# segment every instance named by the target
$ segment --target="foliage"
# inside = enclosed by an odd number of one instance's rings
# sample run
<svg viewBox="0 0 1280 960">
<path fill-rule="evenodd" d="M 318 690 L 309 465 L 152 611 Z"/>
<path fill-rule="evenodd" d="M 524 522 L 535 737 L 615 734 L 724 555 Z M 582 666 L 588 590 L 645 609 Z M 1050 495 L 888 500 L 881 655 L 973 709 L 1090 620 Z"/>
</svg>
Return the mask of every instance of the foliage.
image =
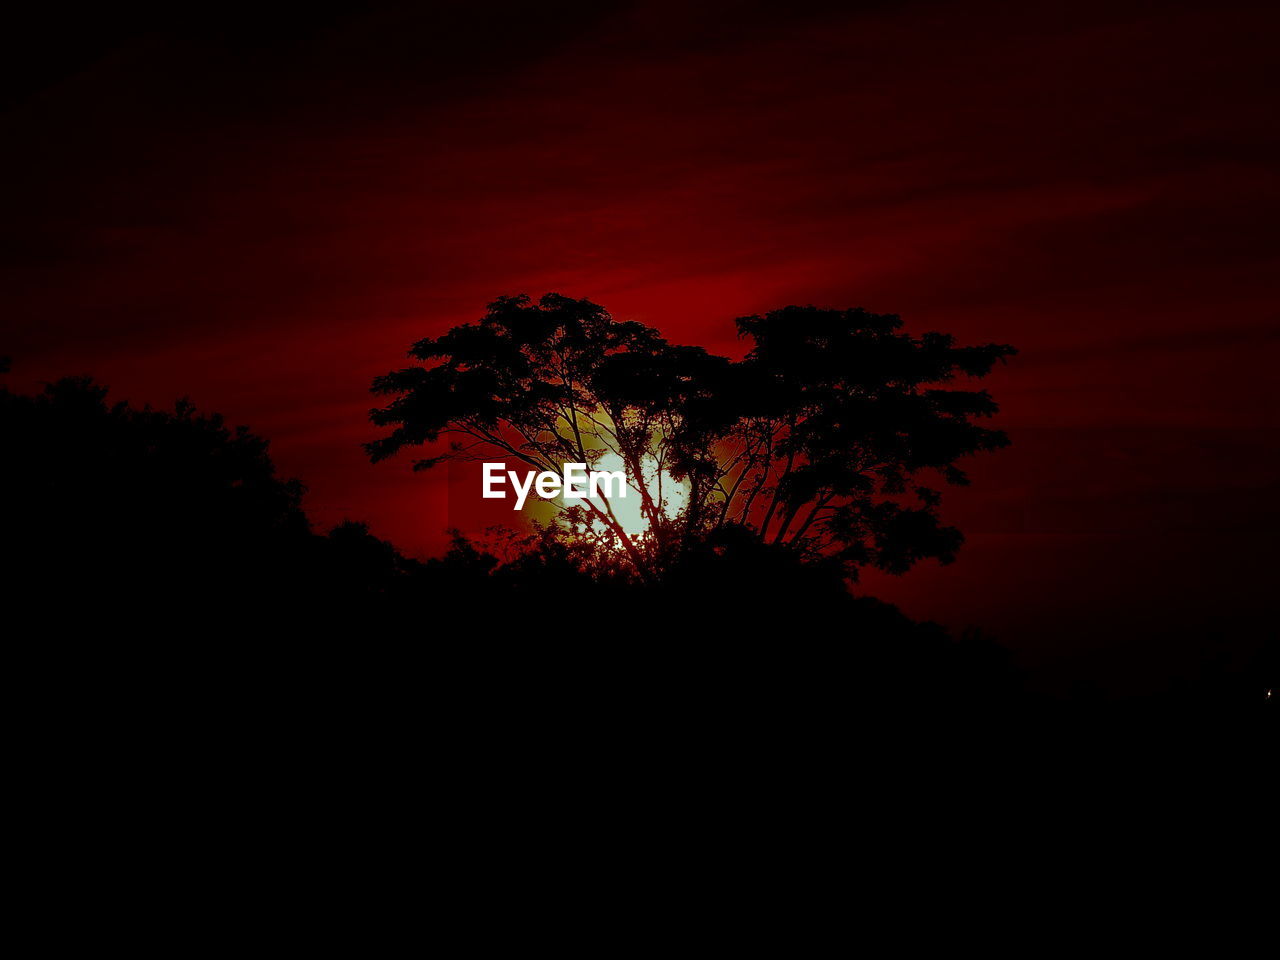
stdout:
<svg viewBox="0 0 1280 960">
<path fill-rule="evenodd" d="M 718 528 L 736 527 L 808 559 L 833 558 L 850 577 L 863 565 L 900 573 L 924 557 L 950 561 L 963 538 L 939 520 L 940 485 L 968 482 L 957 462 L 970 454 L 1006 446 L 1006 435 L 975 422 L 997 412 L 987 392 L 944 388 L 959 377 L 981 377 L 1015 351 L 1005 345 L 958 346 L 948 334 L 908 335 L 896 315 L 795 306 L 737 320 L 738 332 L 752 347 L 737 363 L 695 347 L 673 345 L 644 324 L 614 320 L 600 305 L 551 293 L 535 302 L 526 296 L 499 298 L 481 320 L 414 343 L 410 353 L 416 364 L 375 379 L 373 392 L 391 400 L 370 418 L 391 431 L 366 447 L 375 462 L 409 447 L 429 446 L 431 455 L 415 460 L 414 469 L 427 469 L 450 459 L 481 460 L 507 455 L 537 470 L 558 472 L 565 461 L 595 464 L 610 454 L 621 461 L 643 511 L 644 532 L 624 529 L 608 500 L 564 506 L 560 531 L 568 539 L 593 542 L 603 560 L 621 560 L 646 579 L 663 571 L 692 544 Z M 673 483 L 685 494 L 678 506 Z"/>
</svg>

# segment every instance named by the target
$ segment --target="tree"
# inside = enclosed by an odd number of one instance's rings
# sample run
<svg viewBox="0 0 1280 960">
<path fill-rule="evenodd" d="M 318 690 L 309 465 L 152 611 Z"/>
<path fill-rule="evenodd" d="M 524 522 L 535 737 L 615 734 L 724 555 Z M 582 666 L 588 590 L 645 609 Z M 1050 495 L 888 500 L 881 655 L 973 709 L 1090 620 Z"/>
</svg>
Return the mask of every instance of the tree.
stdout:
<svg viewBox="0 0 1280 960">
<path fill-rule="evenodd" d="M 23 561 L 7 574 L 6 606 L 21 605 L 53 623 L 124 621 L 131 637 L 177 634 L 245 637 L 284 624 L 303 635 L 321 619 L 325 628 L 363 618 L 375 602 L 392 618 L 411 606 L 417 612 L 424 589 L 421 567 L 369 533 L 363 525 L 345 521 L 324 537 L 313 532 L 302 507 L 303 485 L 277 475 L 266 440 L 180 399 L 170 411 L 107 401 L 108 389 L 85 377 L 70 377 L 49 384 L 31 397 L 0 387 L 0 440 L 8 458 L 0 477 L 0 523 L 8 550 Z"/>
<path fill-rule="evenodd" d="M 753 346 L 737 363 L 695 347 L 671 345 L 657 331 L 640 323 L 616 321 L 599 305 L 550 293 L 536 302 L 525 296 L 499 298 L 481 320 L 414 343 L 409 355 L 419 363 L 375 379 L 372 392 L 392 400 L 370 414 L 375 425 L 392 430 L 365 448 L 375 462 L 409 447 L 430 446 L 432 455 L 416 460 L 413 469 L 427 469 L 447 460 L 482 460 L 507 455 L 535 469 L 559 472 L 564 462 L 598 463 L 610 455 L 620 461 L 642 509 L 643 530 L 627 529 L 609 500 L 562 505 L 560 531 L 568 539 L 592 543 L 601 562 L 620 563 L 645 579 L 660 575 L 687 546 L 728 527 L 745 529 L 760 541 L 811 559 L 833 558 L 849 577 L 865 564 L 900 573 L 925 556 L 951 560 L 963 538 L 939 520 L 940 483 L 967 483 L 958 459 L 1008 444 L 1004 433 L 974 423 L 998 410 L 988 392 L 942 388 L 959 376 L 981 377 L 1015 351 L 1006 345 L 957 346 L 948 334 L 907 335 L 898 316 L 794 306 L 737 320 L 738 334 Z"/>
</svg>

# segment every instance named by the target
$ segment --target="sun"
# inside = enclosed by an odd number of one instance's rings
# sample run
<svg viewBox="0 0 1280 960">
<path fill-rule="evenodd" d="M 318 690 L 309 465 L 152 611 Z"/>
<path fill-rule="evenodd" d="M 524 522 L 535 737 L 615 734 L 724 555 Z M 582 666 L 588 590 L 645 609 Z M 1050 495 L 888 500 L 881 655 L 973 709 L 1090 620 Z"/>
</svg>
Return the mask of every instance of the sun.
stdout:
<svg viewBox="0 0 1280 960">
<path fill-rule="evenodd" d="M 674 517 L 687 506 L 689 495 L 688 483 L 674 480 L 667 471 L 659 469 L 655 458 L 646 455 L 641 464 L 644 482 L 651 499 L 660 504 L 663 516 Z M 645 533 L 649 527 L 649 520 L 643 515 L 642 498 L 637 487 L 638 479 L 629 476 L 630 485 L 624 497 L 614 496 L 607 498 L 608 504 L 619 524 L 626 533 L 634 537 Z M 615 453 L 606 453 L 592 469 L 607 471 L 625 470 L 622 458 Z M 592 504 L 604 510 L 606 497 L 591 498 Z"/>
<path fill-rule="evenodd" d="M 637 486 L 639 479 L 629 474 L 620 455 L 608 451 L 590 466 L 592 470 L 609 472 L 620 471 L 627 475 L 629 485 L 624 496 L 615 495 L 591 497 L 587 501 L 600 510 L 610 510 L 624 532 L 633 538 L 642 535 L 649 529 L 649 520 L 644 515 L 641 495 Z M 646 455 L 641 465 L 645 486 L 651 498 L 660 505 L 664 516 L 676 517 L 688 504 L 690 488 L 687 482 L 674 480 L 667 471 L 659 469 L 656 458 Z M 561 498 L 551 502 L 530 497 L 524 508 L 525 513 L 540 519 L 548 519 L 566 503 Z M 606 528 L 599 520 L 592 520 L 591 527 L 594 532 L 604 533 Z"/>
</svg>

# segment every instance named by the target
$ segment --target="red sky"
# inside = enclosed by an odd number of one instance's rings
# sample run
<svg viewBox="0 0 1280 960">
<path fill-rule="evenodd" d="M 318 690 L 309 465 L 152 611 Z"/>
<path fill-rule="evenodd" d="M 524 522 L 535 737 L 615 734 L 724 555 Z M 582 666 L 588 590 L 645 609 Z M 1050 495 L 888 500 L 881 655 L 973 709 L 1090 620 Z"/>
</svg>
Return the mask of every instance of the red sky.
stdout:
<svg viewBox="0 0 1280 960">
<path fill-rule="evenodd" d="M 1260 3 L 886 3 L 754 4 L 345 5 L 302 19 L 233 11 L 181 21 L 126 6 L 87 20 L 23 20 L 7 36 L 0 352 L 14 356 L 13 386 L 88 371 L 131 401 L 164 404 L 183 394 L 270 438 L 277 465 L 309 486 L 307 509 L 319 526 L 357 517 L 411 553 L 438 553 L 448 521 L 445 475 L 411 475 L 406 462 L 366 463 L 370 378 L 399 364 L 411 341 L 477 317 L 496 294 L 563 292 L 657 326 L 671 339 L 733 352 L 732 318 L 796 302 L 901 313 L 910 329 L 1016 344 L 1022 355 L 989 380 L 1014 447 L 973 463 L 974 487 L 953 493 L 945 512 L 969 537 L 958 563 L 868 584 L 913 615 L 984 626 L 1031 657 L 1087 658 L 1108 645 L 1181 643 L 1188 636 L 1256 629 L 1275 584 L 1277 252 L 1276 14 Z"/>
</svg>

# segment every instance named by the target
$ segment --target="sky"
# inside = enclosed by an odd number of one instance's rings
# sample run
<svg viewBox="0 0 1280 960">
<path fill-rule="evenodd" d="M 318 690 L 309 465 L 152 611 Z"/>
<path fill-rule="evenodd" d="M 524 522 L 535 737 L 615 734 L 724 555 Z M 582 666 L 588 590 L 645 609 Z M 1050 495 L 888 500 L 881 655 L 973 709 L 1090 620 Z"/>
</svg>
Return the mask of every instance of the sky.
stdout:
<svg viewBox="0 0 1280 960">
<path fill-rule="evenodd" d="M 987 380 L 1014 445 L 968 463 L 974 485 L 949 493 L 943 512 L 968 538 L 956 564 L 924 566 L 902 578 L 867 576 L 863 589 L 952 627 L 980 626 L 1030 661 L 1083 673 L 1105 660 L 1119 684 L 1142 685 L 1150 648 L 1187 673 L 1270 621 L 1280 469 L 1276 399 L 1278 255 L 1276 13 L 1261 3 L 979 3 L 338 4 L 297 12 L 132 6 L 20 14 L 5 35 L 0 243 L 0 353 L 13 356 L 11 385 L 25 390 L 63 374 L 91 373 L 122 399 L 165 406 L 181 395 L 269 438 L 277 467 L 307 484 L 306 510 L 321 529 L 351 517 L 419 557 L 442 551 L 451 519 L 446 476 L 410 473 L 406 458 L 370 466 L 359 446 L 371 438 L 369 380 L 402 364 L 412 341 L 478 318 L 498 294 L 561 292 L 658 327 L 668 338 L 740 356 L 732 319 L 797 302 L 901 314 L 909 331 L 944 330 L 967 342 L 1011 342 L 1021 353 Z"/>
</svg>

